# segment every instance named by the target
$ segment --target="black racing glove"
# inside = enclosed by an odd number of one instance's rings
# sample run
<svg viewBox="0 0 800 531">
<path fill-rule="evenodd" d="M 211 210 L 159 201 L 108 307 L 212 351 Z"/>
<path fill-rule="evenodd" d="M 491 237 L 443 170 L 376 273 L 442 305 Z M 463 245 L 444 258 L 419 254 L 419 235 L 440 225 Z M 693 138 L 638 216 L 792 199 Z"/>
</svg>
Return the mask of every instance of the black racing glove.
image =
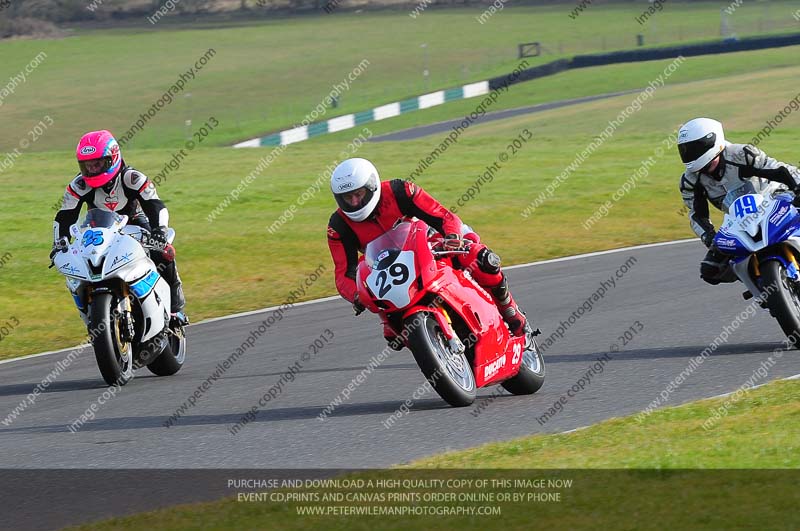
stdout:
<svg viewBox="0 0 800 531">
<path fill-rule="evenodd" d="M 707 248 L 711 249 L 714 242 L 714 239 L 716 235 L 716 231 L 712 230 L 708 230 L 702 234 L 700 238 L 703 243 Z"/>
<path fill-rule="evenodd" d="M 66 252 L 68 249 L 68 241 L 66 237 L 62 237 L 53 243 L 53 246 L 50 253 L 50 256 L 51 262 L 55 256 L 60 252 Z"/>
<path fill-rule="evenodd" d="M 800 208 L 800 186 L 796 186 L 793 191 L 794 195 L 794 199 L 792 201 L 792 205 L 798 208 Z"/>
<path fill-rule="evenodd" d="M 364 312 L 366 309 L 364 305 L 360 303 L 359 297 L 357 293 L 352 304 L 353 305 L 354 315 L 357 316 Z"/>
<path fill-rule="evenodd" d="M 167 245 L 167 228 L 159 226 L 153 229 L 150 234 L 152 242 L 158 246 L 162 248 Z"/>
</svg>

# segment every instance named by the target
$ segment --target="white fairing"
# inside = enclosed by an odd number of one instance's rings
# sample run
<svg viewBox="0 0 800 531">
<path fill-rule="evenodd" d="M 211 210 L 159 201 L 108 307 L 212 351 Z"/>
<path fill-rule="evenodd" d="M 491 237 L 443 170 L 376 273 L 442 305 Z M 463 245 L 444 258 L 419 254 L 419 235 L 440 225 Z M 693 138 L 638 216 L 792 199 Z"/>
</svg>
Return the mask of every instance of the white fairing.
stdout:
<svg viewBox="0 0 800 531">
<path fill-rule="evenodd" d="M 75 238 L 65 253 L 59 253 L 53 258 L 58 271 L 67 277 L 67 286 L 72 294 L 85 322 L 87 321 L 86 308 L 80 297 L 87 285 L 117 278 L 128 284 L 130 293 L 138 299 L 142 308 L 145 323 L 137 323 L 135 327 L 147 327 L 142 333 L 141 341 L 146 341 L 160 332 L 169 324 L 170 290 L 166 281 L 159 275 L 155 266 L 144 249 L 136 238 L 141 237 L 142 229 L 134 226 L 129 227 L 124 225 L 128 218 L 123 217 L 123 222 L 108 228 L 90 228 L 78 229 L 75 225 L 70 230 Z M 170 241 L 174 236 L 174 231 L 170 231 Z"/>
<path fill-rule="evenodd" d="M 417 277 L 417 273 L 415 268 L 414 255 L 413 251 L 401 251 L 391 264 L 382 269 L 372 269 L 366 280 L 367 285 L 376 298 L 390 302 L 398 308 L 405 308 L 410 302 L 410 287 Z"/>
</svg>

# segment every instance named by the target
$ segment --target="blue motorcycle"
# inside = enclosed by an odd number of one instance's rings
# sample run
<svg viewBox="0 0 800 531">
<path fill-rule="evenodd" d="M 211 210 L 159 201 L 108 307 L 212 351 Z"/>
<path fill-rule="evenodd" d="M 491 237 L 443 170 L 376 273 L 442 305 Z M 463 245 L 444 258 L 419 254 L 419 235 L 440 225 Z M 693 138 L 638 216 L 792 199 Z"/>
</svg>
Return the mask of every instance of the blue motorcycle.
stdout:
<svg viewBox="0 0 800 531">
<path fill-rule="evenodd" d="M 797 261 L 800 254 L 800 212 L 792 204 L 794 194 L 783 191 L 764 194 L 757 192 L 750 181 L 743 181 L 741 187 L 728 192 L 723 204 L 729 209 L 714 240 L 716 247 L 724 253 L 731 255 L 730 264 L 735 274 L 750 290 L 744 294 L 745 299 L 757 296 L 762 304 L 779 323 L 784 333 L 790 338 L 800 338 L 800 266 Z"/>
</svg>

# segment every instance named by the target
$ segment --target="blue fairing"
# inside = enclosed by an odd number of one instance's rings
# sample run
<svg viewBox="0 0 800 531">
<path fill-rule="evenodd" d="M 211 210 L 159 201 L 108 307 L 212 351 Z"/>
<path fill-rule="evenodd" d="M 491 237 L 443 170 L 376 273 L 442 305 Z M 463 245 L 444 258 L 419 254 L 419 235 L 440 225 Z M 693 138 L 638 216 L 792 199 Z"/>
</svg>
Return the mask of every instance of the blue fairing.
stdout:
<svg viewBox="0 0 800 531">
<path fill-rule="evenodd" d="M 720 230 L 714 240 L 717 247 L 721 250 L 729 254 L 736 256 L 749 256 L 751 252 L 737 237 L 728 233 L 723 230 Z"/>
<path fill-rule="evenodd" d="M 768 229 L 766 246 L 772 245 L 783 242 L 800 230 L 800 214 L 795 210 L 792 216 L 792 202 L 781 199 L 777 199 L 776 205 L 768 221 Z M 721 229 L 715 238 L 715 244 L 720 250 L 737 257 L 749 256 L 752 252 L 735 236 Z M 784 263 L 786 261 L 778 257 Z"/>
<path fill-rule="evenodd" d="M 787 239 L 800 229 L 800 216 L 796 215 L 795 216 L 787 215 L 780 223 L 776 225 L 771 222 L 769 224 L 769 233 L 768 235 L 770 244 L 781 242 Z"/>
</svg>

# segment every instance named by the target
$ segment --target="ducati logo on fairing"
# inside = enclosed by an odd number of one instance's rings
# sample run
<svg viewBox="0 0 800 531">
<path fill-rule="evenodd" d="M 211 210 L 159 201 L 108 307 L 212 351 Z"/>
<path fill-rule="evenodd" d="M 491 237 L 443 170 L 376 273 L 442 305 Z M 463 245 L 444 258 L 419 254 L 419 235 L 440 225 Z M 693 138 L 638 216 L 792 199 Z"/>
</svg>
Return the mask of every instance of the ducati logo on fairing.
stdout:
<svg viewBox="0 0 800 531">
<path fill-rule="evenodd" d="M 497 373 L 501 367 L 505 366 L 506 360 L 506 356 L 505 354 L 493 362 L 487 365 L 484 369 L 484 381 Z"/>
</svg>

